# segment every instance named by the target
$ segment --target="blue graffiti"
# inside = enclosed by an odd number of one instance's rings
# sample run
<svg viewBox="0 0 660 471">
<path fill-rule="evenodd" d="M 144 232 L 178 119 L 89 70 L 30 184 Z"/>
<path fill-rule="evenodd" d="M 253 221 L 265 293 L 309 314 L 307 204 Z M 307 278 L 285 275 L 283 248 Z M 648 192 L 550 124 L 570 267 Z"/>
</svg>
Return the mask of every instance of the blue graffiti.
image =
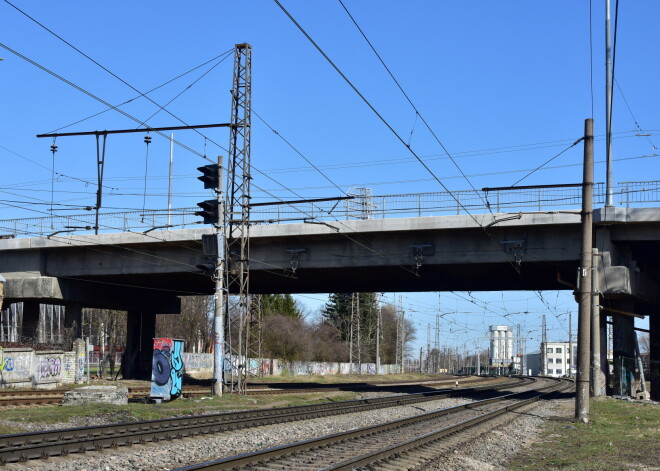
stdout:
<svg viewBox="0 0 660 471">
<path fill-rule="evenodd" d="M 172 382 L 170 394 L 176 396 L 181 395 L 182 385 L 182 378 L 183 362 L 181 354 L 183 347 L 183 341 L 173 340 L 173 351 L 171 357 L 171 366 L 170 377 Z"/>
<path fill-rule="evenodd" d="M 152 378 L 151 393 L 152 397 L 160 397 L 166 400 L 170 400 L 182 394 L 182 379 L 184 367 L 183 356 L 182 356 L 184 344 L 183 340 L 177 340 L 169 338 L 154 339 L 154 347 L 152 359 Z"/>
<path fill-rule="evenodd" d="M 8 372 L 10 372 L 14 370 L 14 359 L 10 357 L 6 357 L 5 360 L 4 370 Z"/>
</svg>

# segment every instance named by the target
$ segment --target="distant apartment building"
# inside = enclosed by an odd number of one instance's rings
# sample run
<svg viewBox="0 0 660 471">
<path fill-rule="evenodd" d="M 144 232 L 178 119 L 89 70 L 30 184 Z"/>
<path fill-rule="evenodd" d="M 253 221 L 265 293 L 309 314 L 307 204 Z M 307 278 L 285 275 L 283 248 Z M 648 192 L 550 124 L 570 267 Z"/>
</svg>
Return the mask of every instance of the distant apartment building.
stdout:
<svg viewBox="0 0 660 471">
<path fill-rule="evenodd" d="M 571 346 L 568 342 L 548 342 L 542 345 L 542 352 L 536 352 L 527 355 L 527 367 L 532 375 L 545 375 L 554 377 L 571 376 L 575 376 L 576 372 L 577 344 L 572 342 L 572 352 L 570 352 Z M 543 366 L 543 360 L 545 360 L 545 369 Z"/>
</svg>

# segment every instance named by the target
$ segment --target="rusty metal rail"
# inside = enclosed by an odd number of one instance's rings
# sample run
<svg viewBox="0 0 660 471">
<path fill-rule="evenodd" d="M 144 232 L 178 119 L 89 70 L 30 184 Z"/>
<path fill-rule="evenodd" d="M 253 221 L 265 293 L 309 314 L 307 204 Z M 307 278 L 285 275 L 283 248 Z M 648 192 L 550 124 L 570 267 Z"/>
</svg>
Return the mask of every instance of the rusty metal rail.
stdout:
<svg viewBox="0 0 660 471">
<path fill-rule="evenodd" d="M 425 444 L 465 430 L 521 407 L 557 391 L 561 386 L 562 379 L 557 384 L 531 391 L 513 393 L 439 410 L 385 423 L 266 449 L 179 468 L 176 471 L 241 469 L 252 469 L 257 466 L 261 469 L 299 469 L 352 470 L 394 457 Z M 427 424 L 443 416 L 467 410 L 477 410 L 487 405 L 506 401 L 510 404 L 442 428 L 430 432 L 426 432 Z M 383 447 L 379 434 L 394 436 L 397 444 Z M 405 469 L 397 466 L 385 465 L 384 469 Z M 330 462 L 324 462 L 324 456 L 329 456 Z M 372 450 L 362 454 L 354 451 Z M 342 454 L 351 458 L 341 460 Z M 419 434 L 420 426 L 425 432 Z"/>
<path fill-rule="evenodd" d="M 168 440 L 255 426 L 343 414 L 435 400 L 453 396 L 462 396 L 480 394 L 495 394 L 497 390 L 509 387 L 515 387 L 532 380 L 527 378 L 511 378 L 510 380 L 497 384 L 477 387 L 439 390 L 399 396 L 390 396 L 378 398 L 326 403 L 312 405 L 183 417 L 97 426 L 83 427 L 37 432 L 22 433 L 0 436 L 0 464 L 101 449 L 142 443 L 164 439 Z"/>
</svg>

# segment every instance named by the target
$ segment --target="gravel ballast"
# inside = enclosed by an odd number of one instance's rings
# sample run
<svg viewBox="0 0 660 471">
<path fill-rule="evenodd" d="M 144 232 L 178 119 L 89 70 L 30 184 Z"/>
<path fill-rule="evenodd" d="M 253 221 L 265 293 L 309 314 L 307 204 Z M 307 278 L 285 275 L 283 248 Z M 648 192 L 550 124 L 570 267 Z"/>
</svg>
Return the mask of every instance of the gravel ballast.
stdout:
<svg viewBox="0 0 660 471">
<path fill-rule="evenodd" d="M 136 445 L 132 447 L 82 454 L 72 454 L 67 457 L 53 457 L 46 461 L 34 461 L 6 465 L 5 469 L 25 469 L 61 471 L 100 471 L 125 470 L 164 471 L 190 464 L 248 452 L 323 435 L 341 432 L 434 410 L 450 407 L 472 401 L 464 398 L 448 398 L 423 403 L 349 414 L 227 432 L 217 435 L 201 436 L 168 442 L 160 441 L 156 444 Z M 364 393 L 362 397 L 380 397 L 383 393 Z"/>
</svg>

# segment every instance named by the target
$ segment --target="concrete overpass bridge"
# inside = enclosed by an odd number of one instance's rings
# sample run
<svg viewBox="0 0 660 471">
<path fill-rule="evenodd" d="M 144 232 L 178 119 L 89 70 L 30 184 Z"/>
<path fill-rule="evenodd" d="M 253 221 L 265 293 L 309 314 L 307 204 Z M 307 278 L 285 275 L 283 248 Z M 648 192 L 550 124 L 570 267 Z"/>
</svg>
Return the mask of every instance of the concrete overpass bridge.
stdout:
<svg viewBox="0 0 660 471">
<path fill-rule="evenodd" d="M 551 190 L 533 195 L 521 192 L 480 195 L 456 193 L 465 200 L 462 208 L 441 193 L 379 197 L 360 202 L 358 212 L 334 202 L 297 207 L 288 204 L 253 213 L 250 243 L 251 293 L 355 292 L 360 291 L 433 291 L 544 290 L 573 289 L 579 263 L 580 239 L 580 212 L 570 208 L 580 203 L 578 190 Z M 155 313 L 179 313 L 179 296 L 213 293 L 213 280 L 196 267 L 205 262 L 200 238 L 211 230 L 202 228 L 175 229 L 161 226 L 185 225 L 178 220 L 166 223 L 153 219 L 141 231 L 63 235 L 53 228 L 50 237 L 13 237 L 0 239 L 0 272 L 6 280 L 5 303 L 24 301 L 24 320 L 33 318 L 37 303 L 58 303 L 68 305 L 68 323 L 76 320 L 82 307 L 102 307 L 129 311 L 129 331 L 139 323 L 144 338 L 128 340 L 134 344 L 151 339 Z M 660 361 L 660 294 L 660 207 L 615 207 L 594 210 L 594 242 L 599 251 L 597 272 L 604 305 L 615 313 L 615 348 L 633 355 L 633 318 L 626 314 L 650 315 L 653 360 Z M 617 191 L 625 206 L 649 206 L 649 202 L 660 200 L 658 182 L 644 182 L 644 187 Z M 0 221 L 3 232 L 10 228 L 8 221 Z M 85 223 L 74 220 L 67 224 L 77 226 Z M 479 207 L 478 195 L 486 203 Z M 288 224 L 267 224 L 285 220 Z"/>
</svg>

